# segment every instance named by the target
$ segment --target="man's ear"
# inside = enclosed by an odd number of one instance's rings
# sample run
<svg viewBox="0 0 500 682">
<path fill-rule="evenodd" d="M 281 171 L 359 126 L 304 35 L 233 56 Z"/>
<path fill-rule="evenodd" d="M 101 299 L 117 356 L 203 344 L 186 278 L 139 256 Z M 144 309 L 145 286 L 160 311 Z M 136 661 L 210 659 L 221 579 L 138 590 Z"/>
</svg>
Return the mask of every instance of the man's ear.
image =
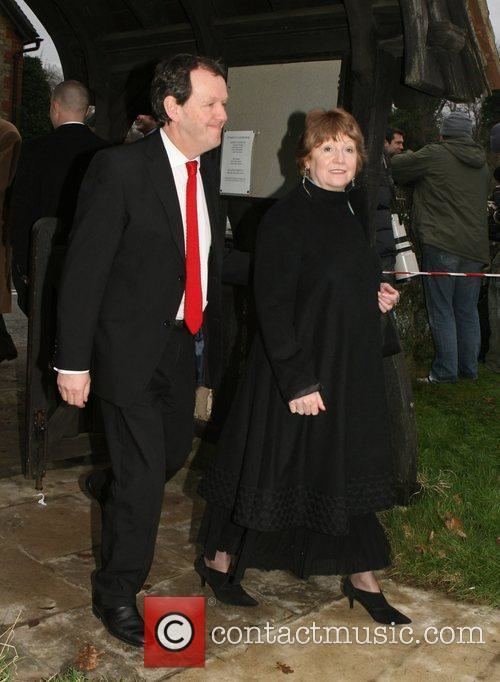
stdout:
<svg viewBox="0 0 500 682">
<path fill-rule="evenodd" d="M 178 120 L 180 106 L 175 97 L 169 95 L 164 99 L 163 104 L 166 113 L 171 120 L 174 121 Z"/>
</svg>

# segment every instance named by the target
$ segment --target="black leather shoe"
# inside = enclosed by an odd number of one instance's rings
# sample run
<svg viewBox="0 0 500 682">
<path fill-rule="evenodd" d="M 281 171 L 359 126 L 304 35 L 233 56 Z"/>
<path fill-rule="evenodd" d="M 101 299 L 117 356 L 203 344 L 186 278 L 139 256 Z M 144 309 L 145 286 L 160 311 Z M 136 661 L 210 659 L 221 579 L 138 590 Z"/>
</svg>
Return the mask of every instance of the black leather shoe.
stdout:
<svg viewBox="0 0 500 682">
<path fill-rule="evenodd" d="M 93 601 L 92 610 L 95 616 L 99 619 L 110 634 L 120 640 L 136 647 L 144 647 L 144 622 L 136 606 L 132 605 L 106 608 Z"/>
<path fill-rule="evenodd" d="M 249 595 L 238 582 L 233 582 L 229 574 L 209 568 L 205 563 L 202 555 L 195 560 L 194 566 L 201 579 L 201 584 L 203 588 L 206 582 L 211 588 L 217 599 L 223 603 L 240 606 L 257 606 L 258 602 Z"/>
<path fill-rule="evenodd" d="M 349 577 L 345 577 L 342 583 L 342 591 L 344 595 L 348 597 L 350 608 L 353 609 L 353 602 L 356 600 L 365 608 L 373 619 L 377 622 L 394 625 L 412 623 L 411 619 L 400 612 L 389 604 L 382 592 L 370 592 L 354 587 Z"/>
</svg>

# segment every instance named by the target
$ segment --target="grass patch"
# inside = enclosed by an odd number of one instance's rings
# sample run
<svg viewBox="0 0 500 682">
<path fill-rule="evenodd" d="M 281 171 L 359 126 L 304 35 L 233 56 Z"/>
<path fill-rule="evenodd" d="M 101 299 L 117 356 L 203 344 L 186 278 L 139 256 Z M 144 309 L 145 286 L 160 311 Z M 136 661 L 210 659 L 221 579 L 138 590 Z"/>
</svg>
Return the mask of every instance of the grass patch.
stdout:
<svg viewBox="0 0 500 682">
<path fill-rule="evenodd" d="M 436 587 L 463 600 L 470 600 L 494 606 L 500 605 L 500 564 L 498 556 L 500 549 L 500 504 L 498 466 L 500 459 L 500 423 L 498 409 L 500 398 L 500 377 L 481 367 L 478 381 L 460 381 L 456 385 L 414 385 L 419 442 L 418 478 L 422 488 L 408 508 L 399 507 L 380 515 L 391 539 L 393 554 L 391 574 L 399 580 L 423 587 Z"/>
<path fill-rule="evenodd" d="M 0 682 L 9 682 L 15 678 L 16 670 L 16 664 L 19 659 L 16 648 L 12 643 L 15 627 L 19 619 L 20 615 L 19 613 L 14 623 L 4 631 L 0 633 Z"/>
<path fill-rule="evenodd" d="M 110 679 L 107 675 L 96 677 L 95 673 L 91 678 L 83 671 L 73 668 L 69 668 L 63 672 L 46 679 L 45 682 L 90 682 L 91 679 L 94 682 L 126 682 L 121 678 L 116 678 Z"/>
<path fill-rule="evenodd" d="M 62 673 L 48 679 L 47 682 L 87 682 L 89 679 L 84 672 L 74 669 L 70 669 Z"/>
</svg>

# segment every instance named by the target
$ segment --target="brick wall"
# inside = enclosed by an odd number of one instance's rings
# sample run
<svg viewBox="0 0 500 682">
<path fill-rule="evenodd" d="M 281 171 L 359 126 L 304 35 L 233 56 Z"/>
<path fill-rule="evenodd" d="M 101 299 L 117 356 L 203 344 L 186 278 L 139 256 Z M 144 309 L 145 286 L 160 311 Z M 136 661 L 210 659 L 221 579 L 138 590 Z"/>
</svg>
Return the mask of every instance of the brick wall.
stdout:
<svg viewBox="0 0 500 682">
<path fill-rule="evenodd" d="M 13 89 L 13 56 L 22 50 L 22 42 L 15 32 L 12 26 L 6 17 L 0 15 L 0 116 L 12 121 L 13 107 L 12 97 Z M 16 108 L 20 107 L 21 95 L 22 73 L 22 57 L 18 60 L 17 77 L 17 87 Z"/>
</svg>

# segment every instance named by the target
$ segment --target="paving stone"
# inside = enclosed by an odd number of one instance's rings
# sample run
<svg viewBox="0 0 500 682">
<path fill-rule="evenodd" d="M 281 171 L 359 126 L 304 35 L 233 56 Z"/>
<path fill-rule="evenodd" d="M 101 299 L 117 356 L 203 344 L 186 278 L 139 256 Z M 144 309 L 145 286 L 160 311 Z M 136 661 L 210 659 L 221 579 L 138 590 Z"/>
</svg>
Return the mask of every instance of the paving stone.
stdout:
<svg viewBox="0 0 500 682">
<path fill-rule="evenodd" d="M 210 658 L 204 671 L 193 670 L 184 672 L 180 675 L 182 682 L 200 679 L 216 679 L 222 682 L 233 680 L 270 679 L 283 673 L 294 674 L 290 679 L 310 680 L 334 678 L 343 682 L 377 681 L 386 682 L 402 679 L 418 682 L 429 680 L 470 682 L 469 680 L 498 680 L 497 657 L 487 644 L 427 644 L 423 639 L 407 644 L 399 641 L 398 628 L 381 626 L 373 622 L 362 609 L 346 609 L 344 600 L 327 606 L 288 624 L 292 633 L 297 633 L 297 628 L 317 625 L 316 637 L 325 636 L 324 627 L 347 626 L 351 643 L 347 643 L 345 633 L 335 642 L 335 633 L 331 630 L 330 643 L 288 644 L 245 644 L 234 646 L 232 650 L 224 649 L 215 657 Z M 455 603 L 439 596 L 442 618 L 456 624 L 462 609 L 455 609 Z M 420 613 L 419 621 L 413 624 L 416 640 L 428 624 L 428 611 L 425 607 Z M 480 609 L 474 617 L 481 617 L 492 626 L 499 623 L 499 616 L 488 609 Z M 412 615 L 418 614 L 420 590 L 414 590 L 412 602 Z M 385 628 L 386 643 L 373 643 L 376 636 L 381 640 Z M 436 594 L 430 601 L 436 608 Z M 300 636 L 305 637 L 307 633 L 301 630 Z M 403 636 L 408 639 L 408 630 Z"/>
<path fill-rule="evenodd" d="M 87 549 L 77 553 L 55 558 L 44 562 L 46 566 L 51 568 L 54 573 L 72 585 L 82 588 L 89 591 L 90 587 L 91 574 L 96 568 L 98 558 L 99 548 L 97 547 L 91 549 Z"/>
<path fill-rule="evenodd" d="M 48 567 L 44 566 L 12 544 L 5 542 L 2 548 L 3 552 L 2 569 L 0 573 L 0 623 L 5 625 L 13 623 L 20 613 L 20 621 L 25 622 L 30 620 L 43 619 L 55 613 L 72 609 L 88 602 L 89 598 L 88 591 L 70 584 Z"/>
<path fill-rule="evenodd" d="M 163 679 L 166 673 L 165 669 L 145 669 L 143 665 L 143 650 L 126 645 L 108 634 L 92 613 L 89 606 L 72 611 L 49 618 L 34 627 L 22 627 L 17 629 L 13 641 L 22 660 L 18 664 L 18 679 L 23 682 L 31 680 L 40 680 L 41 675 L 48 676 L 61 672 L 74 665 L 80 652 L 89 644 L 102 654 L 97 659 L 98 665 L 88 677 L 108 676 L 110 682 L 124 681 L 131 682 L 135 680 L 154 681 Z M 35 666 L 39 667 L 39 677 L 30 677 Z"/>
<path fill-rule="evenodd" d="M 43 493 L 48 503 L 59 497 L 75 493 L 81 493 L 84 479 L 93 468 L 89 465 L 78 465 L 70 468 L 48 470 L 43 480 Z M 21 475 L 0 479 L 0 508 L 28 502 L 36 501 L 38 492 L 35 488 L 33 481 Z"/>
<path fill-rule="evenodd" d="M 301 580 L 290 573 L 283 571 L 260 571 L 252 569 L 246 571 L 244 581 L 245 588 L 251 589 L 264 596 L 266 602 L 270 604 L 280 604 L 294 614 L 302 614 L 331 600 L 340 595 L 340 580 L 335 576 L 329 577 L 323 584 L 313 578 L 307 581 Z"/>
<path fill-rule="evenodd" d="M 163 522 L 160 526 L 157 539 L 156 548 L 164 547 L 181 556 L 192 565 L 199 551 L 196 542 L 196 536 L 198 527 L 198 523 L 193 524 L 190 519 L 184 523 L 173 526 L 167 524 Z"/>
<path fill-rule="evenodd" d="M 82 495 L 72 495 L 47 501 L 47 506 L 42 506 L 34 500 L 32 502 L 5 508 L 0 510 L 0 537 L 15 543 L 26 550 L 33 557 L 40 560 L 45 560 L 88 549 L 92 546 L 91 533 L 91 503 Z"/>
<path fill-rule="evenodd" d="M 189 557 L 184 557 L 179 553 L 174 553 L 168 546 L 159 541 L 155 548 L 155 554 L 152 567 L 145 584 L 156 585 L 180 575 L 189 572 L 194 571 L 192 562 Z"/>
</svg>

